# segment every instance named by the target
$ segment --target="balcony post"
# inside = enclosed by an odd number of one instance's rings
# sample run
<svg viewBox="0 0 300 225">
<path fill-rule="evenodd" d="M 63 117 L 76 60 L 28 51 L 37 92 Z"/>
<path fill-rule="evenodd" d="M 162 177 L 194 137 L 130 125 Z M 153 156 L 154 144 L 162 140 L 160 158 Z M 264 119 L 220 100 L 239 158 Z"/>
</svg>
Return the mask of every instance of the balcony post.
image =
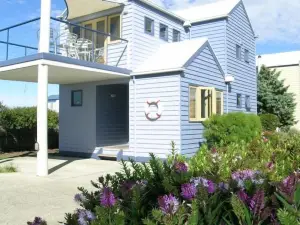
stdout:
<svg viewBox="0 0 300 225">
<path fill-rule="evenodd" d="M 37 158 L 37 176 L 48 176 L 48 72 L 49 70 L 48 65 L 40 64 L 38 67 L 38 82 L 37 117 L 37 151 L 38 149 Z M 39 53 L 49 53 L 50 43 L 50 27 L 51 5 L 51 0 L 41 0 L 41 7 L 40 30 Z"/>
</svg>

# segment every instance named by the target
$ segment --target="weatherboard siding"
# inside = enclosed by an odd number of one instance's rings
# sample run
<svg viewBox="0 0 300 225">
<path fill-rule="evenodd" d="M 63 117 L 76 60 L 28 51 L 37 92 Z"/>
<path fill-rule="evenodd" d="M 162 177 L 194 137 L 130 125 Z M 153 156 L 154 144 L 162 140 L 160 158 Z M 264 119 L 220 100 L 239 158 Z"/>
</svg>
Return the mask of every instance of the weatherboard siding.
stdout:
<svg viewBox="0 0 300 225">
<path fill-rule="evenodd" d="M 173 38 L 173 28 L 181 32 L 181 40 L 185 40 L 185 31 L 181 22 L 162 13 L 157 10 L 152 8 L 141 2 L 135 0 L 132 3 L 132 26 L 133 32 L 131 42 L 130 57 L 131 55 L 131 69 L 134 69 L 145 61 L 151 55 L 156 52 L 160 45 L 166 43 L 166 41 L 159 38 L 159 25 L 160 23 L 164 24 L 168 26 L 168 42 L 172 42 Z M 144 23 L 145 17 L 147 17 L 154 20 L 154 36 L 145 33 L 144 28 Z"/>
<path fill-rule="evenodd" d="M 197 38 L 208 38 L 209 42 L 210 42 L 211 46 L 215 53 L 225 73 L 226 71 L 226 20 L 224 19 L 220 19 L 222 20 L 217 20 L 211 21 L 192 24 L 191 31 L 191 37 L 192 39 Z"/>
<path fill-rule="evenodd" d="M 178 148 L 180 148 L 180 75 L 167 75 L 163 74 L 159 76 L 154 76 L 142 77 L 136 76 L 135 85 L 133 80 L 130 81 L 129 92 L 130 93 L 129 106 L 130 111 L 129 122 L 129 135 L 130 149 L 123 154 L 125 158 L 137 156 L 137 160 L 149 157 L 149 153 L 153 152 L 164 159 L 169 153 L 171 149 L 171 141 L 175 142 Z M 148 120 L 145 115 L 145 103 L 150 99 L 159 99 L 163 107 L 162 117 L 155 121 Z"/>
<path fill-rule="evenodd" d="M 229 111 L 246 111 L 245 106 L 245 96 L 247 95 L 251 96 L 251 108 L 250 112 L 257 113 L 257 84 L 256 67 L 255 56 L 256 52 L 255 45 L 255 39 L 248 19 L 242 3 L 239 4 L 232 12 L 228 19 L 227 26 L 227 41 L 227 73 L 234 76 L 235 80 L 232 85 L 232 91 L 229 96 Z M 242 55 L 241 59 L 236 59 L 236 45 L 241 43 L 242 51 Z M 237 93 L 242 94 L 242 107 L 237 109 L 236 105 L 236 97 Z M 245 58 L 244 53 L 245 49 L 249 49 L 249 63 L 245 62 Z"/>
<path fill-rule="evenodd" d="M 223 74 L 218 66 L 218 64 L 213 56 L 213 54 L 210 50 L 209 47 L 205 47 L 201 53 L 195 58 L 185 70 L 184 75 L 181 79 L 181 111 L 180 115 L 181 135 L 181 154 L 185 155 L 188 157 L 192 156 L 196 152 L 197 152 L 202 142 L 204 142 L 203 133 L 204 128 L 202 122 L 189 122 L 189 85 L 193 86 L 214 87 L 218 90 L 223 90 L 224 98 L 224 110 L 226 107 L 226 87 L 224 82 L 224 78 Z"/>
</svg>

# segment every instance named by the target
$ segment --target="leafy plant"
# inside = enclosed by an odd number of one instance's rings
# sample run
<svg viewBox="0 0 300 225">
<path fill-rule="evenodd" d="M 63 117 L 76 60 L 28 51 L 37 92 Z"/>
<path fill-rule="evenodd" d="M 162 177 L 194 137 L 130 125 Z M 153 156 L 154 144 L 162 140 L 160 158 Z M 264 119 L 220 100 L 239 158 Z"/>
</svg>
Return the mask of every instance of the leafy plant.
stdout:
<svg viewBox="0 0 300 225">
<path fill-rule="evenodd" d="M 203 122 L 204 128 L 205 126 L 204 137 L 206 138 L 207 142 L 210 146 L 216 145 L 220 145 L 225 146 L 229 144 L 236 143 L 244 142 L 249 143 L 255 138 L 260 137 L 262 129 L 260 120 L 258 116 L 253 114 L 247 114 L 238 112 L 240 113 L 231 113 L 223 115 L 215 115 Z"/>
<path fill-rule="evenodd" d="M 272 114 L 260 114 L 259 116 L 261 121 L 262 127 L 264 131 L 275 131 L 279 126 L 280 128 L 280 123 L 279 119 L 276 115 Z"/>
<path fill-rule="evenodd" d="M 259 75 L 258 73 L 258 113 L 263 114 L 267 113 L 276 115 L 279 119 L 281 127 L 288 129 L 296 123 L 294 114 L 296 105 L 295 101 L 294 94 L 288 92 L 289 86 L 284 86 L 284 80 L 279 80 L 280 72 L 276 71 L 276 69 L 270 69 L 262 65 Z"/>
</svg>

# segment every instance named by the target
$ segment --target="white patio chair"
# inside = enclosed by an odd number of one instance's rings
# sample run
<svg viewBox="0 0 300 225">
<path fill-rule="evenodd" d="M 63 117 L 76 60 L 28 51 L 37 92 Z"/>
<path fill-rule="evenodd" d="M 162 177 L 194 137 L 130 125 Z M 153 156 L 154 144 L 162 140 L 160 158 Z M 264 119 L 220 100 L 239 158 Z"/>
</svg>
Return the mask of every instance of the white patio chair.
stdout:
<svg viewBox="0 0 300 225">
<path fill-rule="evenodd" d="M 76 43 L 76 48 L 77 46 L 79 58 L 87 61 L 91 61 L 91 54 L 93 43 L 93 42 L 87 39 L 83 38 L 79 38 Z"/>
<path fill-rule="evenodd" d="M 61 42 L 63 43 L 62 46 L 66 56 L 72 58 L 79 59 L 79 57 L 77 45 L 77 35 L 73 33 L 65 32 L 67 33 L 62 34 L 60 37 Z"/>
<path fill-rule="evenodd" d="M 99 48 L 96 48 L 94 51 L 94 60 L 92 61 L 97 62 L 103 63 L 105 62 L 104 59 L 104 52 L 105 48 L 103 47 Z M 101 62 L 99 61 L 102 60 Z"/>
</svg>

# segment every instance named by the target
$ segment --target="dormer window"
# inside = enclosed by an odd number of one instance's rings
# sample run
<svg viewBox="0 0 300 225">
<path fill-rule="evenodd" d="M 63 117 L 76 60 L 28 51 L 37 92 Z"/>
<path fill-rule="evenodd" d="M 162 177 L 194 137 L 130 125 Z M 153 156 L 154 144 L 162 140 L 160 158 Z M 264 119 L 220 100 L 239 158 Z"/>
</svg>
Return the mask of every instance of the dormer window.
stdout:
<svg viewBox="0 0 300 225">
<path fill-rule="evenodd" d="M 145 33 L 149 34 L 150 35 L 154 36 L 154 20 L 153 20 L 149 18 L 145 17 Z"/>
<path fill-rule="evenodd" d="M 180 32 L 177 30 L 173 29 L 173 42 L 179 42 L 180 40 Z"/>
<path fill-rule="evenodd" d="M 168 41 L 168 26 L 164 25 L 165 24 L 160 24 L 160 34 L 159 34 L 161 39 L 167 41 Z"/>
</svg>

